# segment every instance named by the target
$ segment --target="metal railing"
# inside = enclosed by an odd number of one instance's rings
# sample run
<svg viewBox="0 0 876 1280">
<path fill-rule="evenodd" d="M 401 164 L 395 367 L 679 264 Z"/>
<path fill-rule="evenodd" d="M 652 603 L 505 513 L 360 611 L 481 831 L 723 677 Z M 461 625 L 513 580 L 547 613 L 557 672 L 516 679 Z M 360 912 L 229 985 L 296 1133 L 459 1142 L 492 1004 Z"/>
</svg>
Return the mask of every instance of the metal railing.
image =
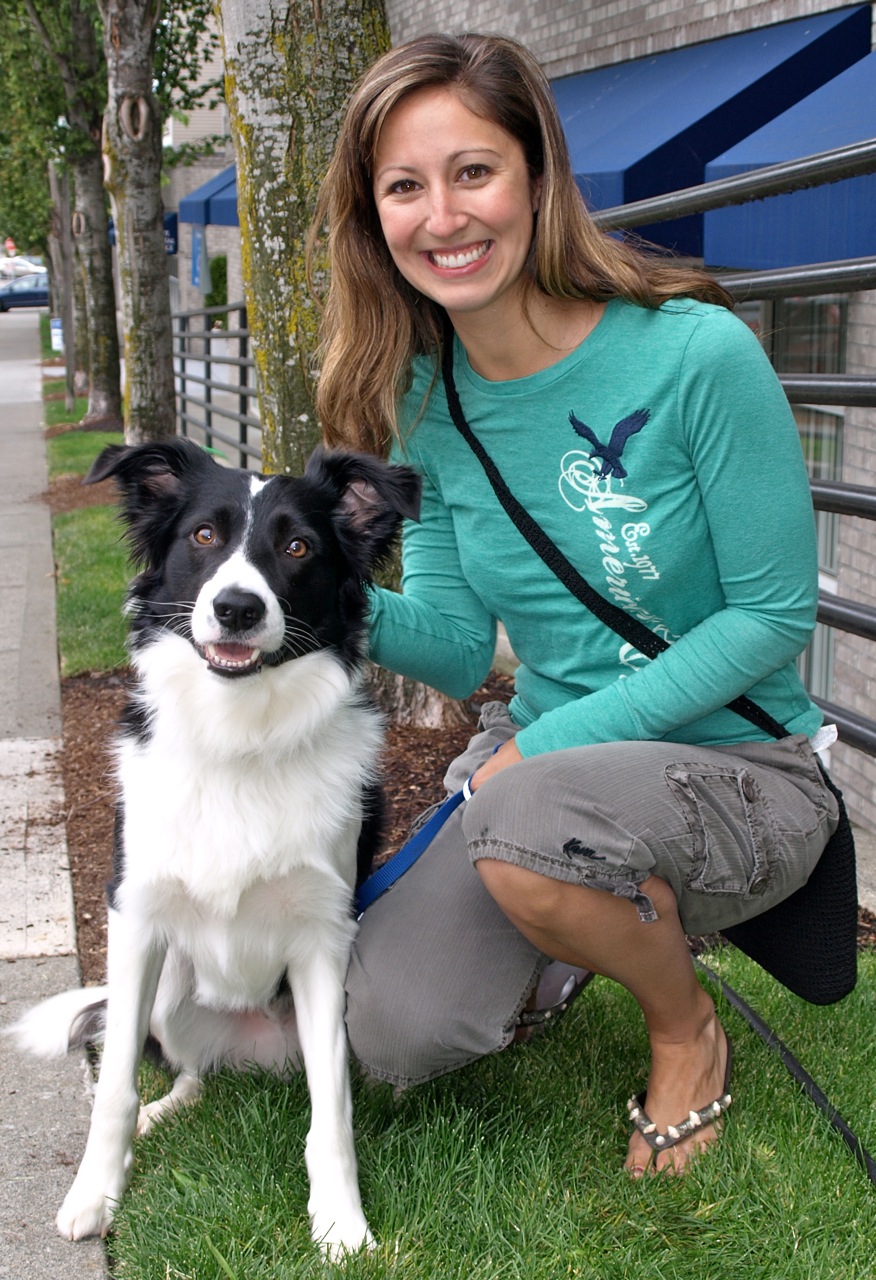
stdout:
<svg viewBox="0 0 876 1280">
<path fill-rule="evenodd" d="M 236 451 L 238 465 L 245 467 L 260 460 L 260 427 L 251 402 L 254 395 L 254 363 L 249 353 L 244 305 L 185 312 L 175 316 L 179 431 L 199 437 L 209 448 L 220 442 Z M 594 213 L 596 223 L 606 229 L 629 229 L 876 172 L 876 139 Z M 876 244 L 873 257 L 754 272 L 726 272 L 718 277 L 738 301 L 754 301 L 876 289 Z M 876 375 L 790 375 L 779 370 L 779 377 L 789 401 L 794 404 L 876 407 Z M 815 510 L 876 521 L 876 488 L 813 479 L 811 487 Z M 821 592 L 817 618 L 824 625 L 876 641 L 876 607 Z M 876 719 L 816 698 L 830 720 L 837 724 L 841 741 L 876 757 Z M 237 315 L 237 326 L 220 333 L 212 326 L 218 317 Z M 230 384 L 225 376 L 230 368 L 238 371 L 238 381 Z M 237 435 L 231 436 L 223 424 L 237 423 Z M 227 354 L 230 341 L 237 341 L 236 356 Z M 216 366 L 222 366 L 223 378 L 214 377 Z M 194 395 L 193 388 L 203 387 L 203 396 Z"/>
<path fill-rule="evenodd" d="M 178 429 L 181 435 L 192 437 L 209 449 L 217 449 L 242 468 L 261 465 L 261 426 L 258 414 L 254 361 L 250 353 L 246 306 L 241 304 L 174 313 L 174 356 Z"/>
</svg>

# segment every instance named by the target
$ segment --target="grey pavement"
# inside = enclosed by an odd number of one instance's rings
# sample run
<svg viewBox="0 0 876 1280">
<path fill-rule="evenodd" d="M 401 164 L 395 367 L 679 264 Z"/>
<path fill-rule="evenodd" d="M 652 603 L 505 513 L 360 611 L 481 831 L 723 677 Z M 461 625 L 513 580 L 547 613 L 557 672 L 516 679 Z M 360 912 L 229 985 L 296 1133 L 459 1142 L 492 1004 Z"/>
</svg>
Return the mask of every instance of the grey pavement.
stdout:
<svg viewBox="0 0 876 1280">
<path fill-rule="evenodd" d="M 4 603 L 0 624 L 0 967 L 0 1026 L 5 1026 L 36 1001 L 79 984 L 72 897 L 64 824 L 64 793 L 59 767 L 61 717 L 55 622 L 55 591 L 49 508 L 39 497 L 47 488 L 37 311 L 0 314 L 0 589 Z M 89 1102 L 81 1065 L 72 1058 L 46 1062 L 23 1057 L 8 1040 L 0 1036 L 0 1280 L 81 1280 L 107 1276 L 106 1251 L 99 1240 L 70 1244 L 55 1233 L 54 1217 L 82 1155 L 89 1121 Z"/>
</svg>

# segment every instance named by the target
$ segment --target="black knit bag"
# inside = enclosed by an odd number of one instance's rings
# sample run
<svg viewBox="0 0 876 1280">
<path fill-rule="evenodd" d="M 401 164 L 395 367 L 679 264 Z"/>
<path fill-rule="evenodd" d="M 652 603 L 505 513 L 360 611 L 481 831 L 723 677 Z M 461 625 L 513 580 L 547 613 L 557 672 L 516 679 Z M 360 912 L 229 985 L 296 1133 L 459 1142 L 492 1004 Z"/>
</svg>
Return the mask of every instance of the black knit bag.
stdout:
<svg viewBox="0 0 876 1280">
<path fill-rule="evenodd" d="M 721 931 L 728 939 L 796 995 L 815 1005 L 835 1004 L 854 989 L 857 975 L 857 882 L 854 838 L 841 793 L 822 767 L 822 773 L 839 806 L 839 824 L 806 884 L 785 900 L 754 917 Z M 651 660 L 668 647 L 668 643 L 630 615 L 597 593 L 511 493 L 500 473 L 464 418 L 453 376 L 451 338 L 444 342 L 442 373 L 451 419 L 482 465 L 500 503 L 525 539 L 570 592 L 604 623 Z M 788 736 L 787 730 L 749 697 L 741 696 L 727 705 L 754 725 L 778 739 Z"/>
<path fill-rule="evenodd" d="M 852 829 L 840 791 L 825 772 L 825 782 L 838 800 L 840 821 L 804 887 L 765 912 L 722 931 L 724 935 L 792 992 L 812 1004 L 825 1005 L 839 1001 L 855 987 L 857 972 L 857 933 L 858 905 L 855 849 Z"/>
</svg>

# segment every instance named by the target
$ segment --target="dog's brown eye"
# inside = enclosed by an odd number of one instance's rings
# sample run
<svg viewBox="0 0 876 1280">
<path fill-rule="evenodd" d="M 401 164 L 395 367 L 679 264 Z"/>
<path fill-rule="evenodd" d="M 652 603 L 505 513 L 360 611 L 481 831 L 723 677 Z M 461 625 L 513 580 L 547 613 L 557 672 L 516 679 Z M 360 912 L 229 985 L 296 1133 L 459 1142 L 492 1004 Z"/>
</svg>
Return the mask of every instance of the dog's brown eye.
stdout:
<svg viewBox="0 0 876 1280">
<path fill-rule="evenodd" d="M 212 545 L 215 540 L 215 531 L 212 526 L 204 525 L 194 531 L 194 539 L 199 545 L 206 546 Z"/>
<path fill-rule="evenodd" d="M 302 539 L 293 539 L 286 548 L 285 553 L 294 558 L 301 558 L 305 556 L 309 549 L 307 544 Z"/>
</svg>

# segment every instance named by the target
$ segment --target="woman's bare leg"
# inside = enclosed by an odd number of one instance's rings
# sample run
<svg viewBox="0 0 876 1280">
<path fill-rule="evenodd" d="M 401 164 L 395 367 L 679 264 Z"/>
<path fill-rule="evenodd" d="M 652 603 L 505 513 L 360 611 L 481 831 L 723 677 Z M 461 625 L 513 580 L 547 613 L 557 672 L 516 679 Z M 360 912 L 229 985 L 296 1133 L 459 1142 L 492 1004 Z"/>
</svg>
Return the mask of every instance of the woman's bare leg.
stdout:
<svg viewBox="0 0 876 1280">
<path fill-rule="evenodd" d="M 510 920 L 534 945 L 553 958 L 591 969 L 620 983 L 636 997 L 645 1017 L 652 1055 L 647 1090 L 646 1110 L 661 1132 L 722 1095 L 727 1057 L 727 1042 L 716 1016 L 713 1002 L 697 980 L 672 890 L 663 880 L 650 876 L 640 888 L 651 898 L 659 918 L 653 923 L 642 923 L 633 904 L 604 891 L 552 879 L 512 864 L 485 858 L 476 863 L 483 883 Z M 708 1124 L 673 1149 L 655 1154 L 637 1131 L 631 1137 L 625 1167 L 636 1177 L 648 1168 L 681 1171 L 690 1158 L 717 1138 L 714 1126 Z"/>
</svg>

